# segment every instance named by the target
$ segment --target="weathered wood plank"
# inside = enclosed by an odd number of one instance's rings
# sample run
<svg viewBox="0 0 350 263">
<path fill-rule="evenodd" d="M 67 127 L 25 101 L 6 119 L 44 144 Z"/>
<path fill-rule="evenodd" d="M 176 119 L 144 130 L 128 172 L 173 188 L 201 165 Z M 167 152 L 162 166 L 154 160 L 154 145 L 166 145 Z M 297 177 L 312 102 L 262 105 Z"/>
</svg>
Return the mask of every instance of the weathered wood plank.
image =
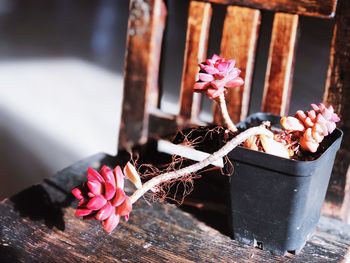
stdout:
<svg viewBox="0 0 350 263">
<path fill-rule="evenodd" d="M 177 126 L 176 117 L 175 115 L 166 114 L 159 110 L 153 110 L 150 115 L 149 126 L 149 136 L 152 138 L 157 139 L 162 138 L 162 137 L 167 135 L 174 134 L 174 130 L 176 132 L 178 128 Z"/>
<path fill-rule="evenodd" d="M 334 213 L 350 223 L 350 132 L 350 44 L 350 29 L 349 25 L 350 15 L 350 2 L 345 0 L 339 1 L 339 5 L 338 9 L 331 47 L 330 60 L 326 85 L 324 96 L 324 102 L 334 106 L 341 119 L 339 127 L 344 131 L 344 136 L 342 145 L 337 156 L 327 195 L 327 200 L 330 204 L 328 211 Z"/>
<path fill-rule="evenodd" d="M 301 15 L 319 17 L 326 18 L 330 18 L 334 17 L 336 9 L 337 0 L 324 0 L 320 1 L 310 0 L 295 0 L 291 1 L 287 0 L 247 0 L 243 1 L 239 0 L 203 0 L 201 1 L 214 3 L 219 4 L 231 5 L 235 5 L 257 9 L 279 12 L 289 13 Z"/>
<path fill-rule="evenodd" d="M 292 84 L 294 62 L 297 37 L 298 23 L 298 15 L 293 15 L 280 13 L 276 13 L 274 19 L 269 54 L 267 69 L 265 80 L 263 99 L 262 106 L 262 111 L 269 112 L 279 115 L 284 115 L 288 113 Z"/>
<path fill-rule="evenodd" d="M 196 1 L 191 1 L 189 7 L 189 12 L 187 26 L 186 44 L 184 56 L 184 61 L 181 85 L 180 98 L 180 117 L 186 119 L 197 118 L 200 110 L 200 94 L 193 94 L 193 86 L 196 80 L 198 69 L 198 63 L 204 61 L 206 57 L 212 9 L 210 4 Z"/>
<path fill-rule="evenodd" d="M 346 262 L 350 244 L 350 228 L 336 220 L 322 218 L 317 232 L 298 255 L 289 255 L 282 257 L 272 255 L 268 252 L 240 244 L 170 204 L 154 204 L 150 206 L 142 200 L 135 204 L 128 223 L 122 222 L 115 232 L 109 235 L 104 233 L 98 222 L 94 221 L 83 221 L 74 217 L 73 198 L 69 193 L 71 188 L 85 180 L 84 174 L 88 166 L 98 167 L 103 164 L 112 166 L 123 163 L 127 160 L 129 154 L 123 154 L 116 158 L 100 154 L 78 163 L 68 168 L 37 186 L 28 189 L 15 196 L 0 203 L 0 262 L 7 262 L 141 262 L 257 262 Z M 127 191 L 132 189 L 128 184 Z"/>
<path fill-rule="evenodd" d="M 130 12 L 128 24 L 127 47 L 124 86 L 123 104 L 119 142 L 120 147 L 128 147 L 128 145 L 136 143 L 143 143 L 147 140 L 148 120 L 148 108 L 157 106 L 158 100 L 158 80 L 159 64 L 163 33 L 165 25 L 166 11 L 166 7 L 163 0 L 132 0 L 130 3 Z"/>
<path fill-rule="evenodd" d="M 198 121 L 200 120 L 190 119 L 185 120 L 178 117 L 174 115 L 163 113 L 162 111 L 155 109 L 150 112 L 149 121 L 149 137 L 155 139 L 163 138 L 172 135 L 176 134 L 177 131 L 185 128 L 197 126 L 202 125 L 202 126 L 206 125 L 205 123 Z"/>
<path fill-rule="evenodd" d="M 231 6 L 227 8 L 227 13 L 225 19 L 222 37 L 221 48 L 221 55 L 226 58 L 235 59 L 236 61 L 236 66 L 241 69 L 241 76 L 245 82 L 244 86 L 230 90 L 226 96 L 228 111 L 230 116 L 234 123 L 236 123 L 242 120 L 246 117 L 248 112 L 251 86 L 251 82 L 252 80 L 256 48 L 260 23 L 260 11 L 236 6 Z M 216 107 L 214 119 L 217 124 L 223 124 L 222 117 L 219 109 Z"/>
</svg>

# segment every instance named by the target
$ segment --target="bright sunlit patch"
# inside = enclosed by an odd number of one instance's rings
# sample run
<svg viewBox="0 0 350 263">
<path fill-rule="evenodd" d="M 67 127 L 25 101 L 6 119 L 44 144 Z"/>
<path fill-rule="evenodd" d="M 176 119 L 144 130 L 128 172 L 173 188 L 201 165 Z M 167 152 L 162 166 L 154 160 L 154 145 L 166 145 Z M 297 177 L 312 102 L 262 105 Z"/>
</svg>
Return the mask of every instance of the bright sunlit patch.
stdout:
<svg viewBox="0 0 350 263">
<path fill-rule="evenodd" d="M 12 170 L 11 176 L 5 182 L 0 177 L 0 197 L 10 195 L 29 185 L 33 184 L 73 163 L 90 155 L 102 152 L 114 155 L 117 149 L 117 140 L 119 129 L 123 84 L 123 77 L 117 72 L 112 72 L 91 63 L 74 58 L 58 59 L 44 59 L 13 60 L 0 62 L 0 133 L 2 165 L 0 171 L 2 175 Z M 20 163 L 15 171 L 10 163 Z"/>
<path fill-rule="evenodd" d="M 1 109 L 10 113 L 39 131 L 49 136 L 54 140 L 67 147 L 80 156 L 92 154 L 100 151 L 112 154 L 116 154 L 117 136 L 122 94 L 123 81 L 121 75 L 110 71 L 85 61 L 71 58 L 72 59 L 47 59 L 0 62 L 0 101 Z"/>
</svg>

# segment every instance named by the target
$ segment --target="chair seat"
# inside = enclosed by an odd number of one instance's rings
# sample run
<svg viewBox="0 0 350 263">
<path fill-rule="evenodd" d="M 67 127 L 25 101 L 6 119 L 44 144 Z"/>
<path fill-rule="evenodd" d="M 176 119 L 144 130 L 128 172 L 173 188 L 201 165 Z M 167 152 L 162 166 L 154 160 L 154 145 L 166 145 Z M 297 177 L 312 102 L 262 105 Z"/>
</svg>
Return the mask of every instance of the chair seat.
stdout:
<svg viewBox="0 0 350 263">
<path fill-rule="evenodd" d="M 240 244 L 195 218 L 190 214 L 171 204 L 165 203 L 155 203 L 150 206 L 143 200 L 138 201 L 134 206 L 129 222 L 123 222 L 109 235 L 105 233 L 99 223 L 94 220 L 83 221 L 74 216 L 74 208 L 76 204 L 69 190 L 86 179 L 84 174 L 88 166 L 98 167 L 103 164 L 113 166 L 126 156 L 113 157 L 103 154 L 98 154 L 79 162 L 63 170 L 51 178 L 44 180 L 41 184 L 31 187 L 0 203 L 0 262 L 34 261 L 49 262 L 77 262 L 81 261 L 102 262 L 118 261 L 133 262 L 158 262 L 166 260 L 172 262 L 284 262 L 288 259 L 294 262 L 345 262 L 349 256 L 350 238 L 350 227 L 334 219 L 322 217 L 317 231 L 301 252 L 297 255 L 289 254 L 285 257 L 275 256 L 266 251 Z M 127 185 L 127 192 L 132 189 Z"/>
</svg>

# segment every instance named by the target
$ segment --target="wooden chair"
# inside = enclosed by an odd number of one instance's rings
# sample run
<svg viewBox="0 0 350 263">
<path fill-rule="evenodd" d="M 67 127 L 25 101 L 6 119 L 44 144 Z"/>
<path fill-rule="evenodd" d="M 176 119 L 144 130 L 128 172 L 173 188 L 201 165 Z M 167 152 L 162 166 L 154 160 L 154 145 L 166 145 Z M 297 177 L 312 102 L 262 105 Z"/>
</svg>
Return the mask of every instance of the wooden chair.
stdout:
<svg viewBox="0 0 350 263">
<path fill-rule="evenodd" d="M 83 175 L 88 166 L 99 167 L 103 164 L 112 166 L 125 162 L 129 156 L 122 152 L 115 157 L 98 154 L 68 167 L 54 176 L 0 203 L 0 262 L 44 261 L 55 262 L 89 261 L 94 262 L 124 261 L 133 262 L 147 261 L 202 262 L 280 262 L 346 262 L 349 257 L 350 237 L 350 227 L 338 220 L 322 217 L 316 234 L 306 245 L 300 254 L 283 257 L 274 256 L 267 252 L 240 244 L 170 204 L 155 204 L 150 208 L 143 199 L 136 203 L 128 223 L 122 222 L 120 227 L 110 235 L 106 235 L 96 221 L 82 221 L 74 217 L 73 197 L 68 191 L 85 179 Z M 141 145 L 148 147 L 152 139 L 172 133 L 178 128 L 201 124 L 198 120 L 199 96 L 193 96 L 192 89 L 197 69 L 197 63 L 205 58 L 212 4 L 225 4 L 227 8 L 220 52 L 227 57 L 235 57 L 239 67 L 244 70 L 245 87 L 231 92 L 229 99 L 230 114 L 236 122 L 246 116 L 260 19 L 260 9 L 275 11 L 263 102 L 263 110 L 283 115 L 288 109 L 294 53 L 299 14 L 332 19 L 336 11 L 336 0 L 317 1 L 301 0 L 290 1 L 282 0 L 269 1 L 259 0 L 224 0 L 190 1 L 185 54 L 181 89 L 180 114 L 174 117 L 159 110 L 159 90 L 158 83 L 163 31 L 166 25 L 166 6 L 163 0 L 130 0 L 130 13 L 128 29 L 124 98 L 119 147 L 128 149 Z M 350 3 L 345 0 L 338 3 L 330 63 L 324 99 L 336 106 L 342 118 L 341 128 L 345 131 L 344 143 L 337 162 L 330 189 L 329 198 L 340 212 L 340 206 L 346 214 L 345 168 L 349 167 L 349 136 L 345 133 L 350 130 L 349 108 L 345 108 L 350 98 L 350 81 L 349 66 L 350 42 L 346 41 L 346 36 L 350 36 L 348 24 L 350 17 Z M 215 121 L 221 123 L 216 114 Z M 232 39 L 232 35 L 240 36 Z"/>
<path fill-rule="evenodd" d="M 291 1 L 282 0 L 266 1 L 250 0 L 246 1 L 226 0 L 190 1 L 187 25 L 186 45 L 184 56 L 179 106 L 180 110 L 178 115 L 171 115 L 161 112 L 159 105 L 159 94 L 161 94 L 159 84 L 159 69 L 161 62 L 163 32 L 166 25 L 167 10 L 164 0 L 152 0 L 148 1 L 131 1 L 128 29 L 124 98 L 119 144 L 122 149 L 133 145 L 146 143 L 149 138 L 158 138 L 190 125 L 203 124 L 199 121 L 200 103 L 200 96 L 192 91 L 198 69 L 198 63 L 203 61 L 207 56 L 207 49 L 213 4 L 226 5 L 226 14 L 222 31 L 221 48 L 221 55 L 228 58 L 235 58 L 238 67 L 242 69 L 245 85 L 228 93 L 228 106 L 230 115 L 236 123 L 247 116 L 252 78 L 261 16 L 261 10 L 275 11 L 262 102 L 262 111 L 282 115 L 287 114 L 290 102 L 294 61 L 298 27 L 300 16 L 310 16 L 326 19 L 335 19 L 330 59 L 324 93 L 324 102 L 332 104 L 341 117 L 340 127 L 345 133 L 343 144 L 339 152 L 329 187 L 324 213 L 334 215 L 346 220 L 350 220 L 350 194 L 349 190 L 350 178 L 350 118 L 349 104 L 350 100 L 350 61 L 349 57 L 350 47 L 350 30 L 347 22 L 350 16 L 350 7 L 348 1 L 339 1 L 338 6 L 336 0 L 314 1 L 303 0 Z M 220 116 L 216 110 L 213 117 L 216 123 L 221 124 Z"/>
</svg>

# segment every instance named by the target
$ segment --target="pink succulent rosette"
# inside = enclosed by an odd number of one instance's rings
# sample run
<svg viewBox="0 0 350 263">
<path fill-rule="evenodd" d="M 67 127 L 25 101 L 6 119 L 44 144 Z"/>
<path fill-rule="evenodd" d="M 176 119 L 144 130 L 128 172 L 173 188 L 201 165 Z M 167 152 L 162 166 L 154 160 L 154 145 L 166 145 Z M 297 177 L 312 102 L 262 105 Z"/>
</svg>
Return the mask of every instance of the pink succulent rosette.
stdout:
<svg viewBox="0 0 350 263">
<path fill-rule="evenodd" d="M 79 200 L 79 203 L 75 215 L 79 217 L 83 217 L 85 219 L 95 219 L 101 221 L 105 231 L 109 233 L 114 230 L 120 221 L 120 217 L 124 216 L 126 221 L 128 220 L 132 207 L 129 197 L 124 193 L 124 175 L 120 167 L 118 166 L 112 171 L 109 167 L 103 166 L 100 171 L 100 173 L 92 168 L 88 168 L 87 173 L 87 177 L 88 181 L 77 187 L 72 190 L 72 194 Z"/>
<path fill-rule="evenodd" d="M 199 80 L 195 84 L 193 89 L 197 92 L 204 92 L 210 99 L 214 99 L 218 97 L 225 92 L 226 88 L 235 88 L 240 86 L 244 84 L 243 78 L 238 77 L 241 71 L 235 67 L 235 61 L 226 59 L 214 54 L 211 59 L 208 59 L 204 62 L 199 64 L 200 69 L 199 76 Z"/>
<path fill-rule="evenodd" d="M 336 122 L 340 122 L 340 119 L 336 113 L 335 114 L 332 106 L 327 107 L 322 103 L 318 104 L 311 104 L 312 110 L 305 112 L 300 110 L 296 112 L 295 117 L 282 117 L 281 122 L 282 126 L 287 130 L 293 132 L 301 132 L 300 145 L 302 149 L 312 152 L 316 152 L 318 148 L 320 143 L 324 138 L 326 136 L 332 133 L 336 127 Z"/>
<path fill-rule="evenodd" d="M 340 119 L 336 113 L 335 114 L 332 106 L 327 107 L 321 103 L 319 105 L 311 104 L 313 110 L 306 112 L 301 111 L 297 111 L 296 116 L 304 125 L 306 129 L 301 139 L 300 140 L 300 144 L 303 149 L 312 152 L 316 152 L 320 143 L 324 137 L 330 134 L 335 130 L 336 126 L 336 122 L 340 122 Z"/>
</svg>

